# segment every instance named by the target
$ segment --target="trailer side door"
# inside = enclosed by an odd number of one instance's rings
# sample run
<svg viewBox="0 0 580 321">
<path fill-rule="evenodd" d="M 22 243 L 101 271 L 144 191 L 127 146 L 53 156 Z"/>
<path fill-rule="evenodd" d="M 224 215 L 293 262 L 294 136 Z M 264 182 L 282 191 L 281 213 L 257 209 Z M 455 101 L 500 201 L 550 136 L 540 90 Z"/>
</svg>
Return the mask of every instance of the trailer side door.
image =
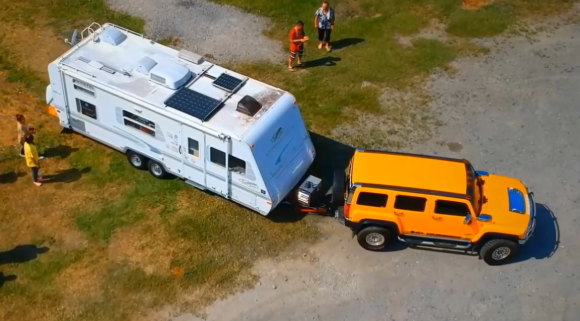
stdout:
<svg viewBox="0 0 580 321">
<path fill-rule="evenodd" d="M 228 156 L 231 152 L 231 140 L 227 137 L 215 137 L 210 135 L 206 135 L 205 157 L 206 171 L 206 187 L 211 190 L 227 198 L 230 198 L 230 180 L 228 168 Z"/>
<path fill-rule="evenodd" d="M 206 144 L 204 133 L 194 128 L 184 125 L 183 124 L 181 134 L 182 140 L 180 150 L 184 158 L 183 161 L 183 170 L 182 168 L 183 177 L 188 180 L 193 182 L 200 187 L 205 188 L 206 184 L 205 175 L 206 177 L 206 168 L 205 164 L 206 154 L 206 150 L 204 147 Z"/>
</svg>

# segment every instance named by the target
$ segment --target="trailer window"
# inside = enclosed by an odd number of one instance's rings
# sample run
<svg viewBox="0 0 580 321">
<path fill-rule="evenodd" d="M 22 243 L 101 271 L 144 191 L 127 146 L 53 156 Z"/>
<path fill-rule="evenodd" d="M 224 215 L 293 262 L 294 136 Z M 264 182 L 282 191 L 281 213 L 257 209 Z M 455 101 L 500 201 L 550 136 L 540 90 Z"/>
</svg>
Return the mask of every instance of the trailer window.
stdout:
<svg viewBox="0 0 580 321">
<path fill-rule="evenodd" d="M 230 155 L 229 155 L 228 159 L 228 163 L 229 169 L 230 170 L 241 175 L 245 175 L 246 173 L 246 162 L 234 156 Z"/>
<path fill-rule="evenodd" d="M 188 138 L 188 153 L 193 156 L 197 158 L 199 158 L 199 143 L 198 141 L 191 138 Z"/>
<path fill-rule="evenodd" d="M 77 111 L 89 117 L 96 119 L 97 115 L 96 106 L 92 104 L 77 98 L 76 100 L 77 106 Z"/>
<path fill-rule="evenodd" d="M 211 162 L 221 166 L 224 167 L 225 167 L 226 157 L 225 159 L 225 154 L 224 152 L 219 150 L 212 147 L 210 149 L 210 160 Z"/>
<path fill-rule="evenodd" d="M 130 112 L 123 110 L 123 116 L 125 125 L 136 129 L 152 136 L 155 136 L 155 123 L 140 116 L 134 114 Z"/>
</svg>

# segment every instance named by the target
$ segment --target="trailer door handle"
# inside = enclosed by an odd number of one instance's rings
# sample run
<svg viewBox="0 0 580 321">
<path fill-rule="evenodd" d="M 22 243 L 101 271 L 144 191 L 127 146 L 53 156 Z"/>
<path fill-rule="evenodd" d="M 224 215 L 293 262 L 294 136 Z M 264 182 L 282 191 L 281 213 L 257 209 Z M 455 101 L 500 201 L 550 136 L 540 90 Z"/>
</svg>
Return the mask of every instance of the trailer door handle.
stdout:
<svg viewBox="0 0 580 321">
<path fill-rule="evenodd" d="M 181 151 L 181 149 L 182 149 L 180 144 L 178 151 L 179 151 L 179 154 L 183 153 Z"/>
</svg>

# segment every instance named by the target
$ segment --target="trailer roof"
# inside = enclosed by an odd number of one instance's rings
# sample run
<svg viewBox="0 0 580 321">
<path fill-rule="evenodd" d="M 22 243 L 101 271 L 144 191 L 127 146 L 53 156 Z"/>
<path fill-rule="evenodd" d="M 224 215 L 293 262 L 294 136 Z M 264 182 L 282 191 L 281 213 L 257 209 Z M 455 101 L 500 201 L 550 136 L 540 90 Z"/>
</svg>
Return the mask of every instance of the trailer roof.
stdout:
<svg viewBox="0 0 580 321">
<path fill-rule="evenodd" d="M 200 124 L 211 130 L 241 139 L 250 127 L 287 92 L 242 75 L 207 61 L 195 54 L 184 50 L 180 51 L 164 46 L 123 28 L 110 24 L 106 24 L 99 28 L 85 29 L 85 38 L 56 61 L 79 77 L 102 85 L 113 93 L 121 93 L 141 105 L 145 104 L 159 108 L 184 120 Z M 263 106 L 253 117 L 236 110 L 238 102 L 247 95 L 253 97 Z"/>
</svg>

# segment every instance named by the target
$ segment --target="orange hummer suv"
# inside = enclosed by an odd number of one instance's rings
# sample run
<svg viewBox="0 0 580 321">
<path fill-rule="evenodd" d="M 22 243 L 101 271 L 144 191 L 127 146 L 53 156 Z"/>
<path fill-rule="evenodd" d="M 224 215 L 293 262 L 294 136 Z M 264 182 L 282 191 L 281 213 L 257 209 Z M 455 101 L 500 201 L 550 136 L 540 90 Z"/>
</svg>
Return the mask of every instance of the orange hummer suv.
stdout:
<svg viewBox="0 0 580 321">
<path fill-rule="evenodd" d="M 395 238 L 414 246 L 427 246 L 478 253 L 485 262 L 491 265 L 502 264 L 514 256 L 519 244 L 525 243 L 531 235 L 535 226 L 535 205 L 533 197 L 522 182 L 514 178 L 495 175 L 475 170 L 467 160 L 367 150 L 356 150 L 346 171 L 344 206 L 337 211 L 338 215 L 356 234 L 360 245 L 366 249 L 377 251 L 385 249 Z"/>
</svg>

